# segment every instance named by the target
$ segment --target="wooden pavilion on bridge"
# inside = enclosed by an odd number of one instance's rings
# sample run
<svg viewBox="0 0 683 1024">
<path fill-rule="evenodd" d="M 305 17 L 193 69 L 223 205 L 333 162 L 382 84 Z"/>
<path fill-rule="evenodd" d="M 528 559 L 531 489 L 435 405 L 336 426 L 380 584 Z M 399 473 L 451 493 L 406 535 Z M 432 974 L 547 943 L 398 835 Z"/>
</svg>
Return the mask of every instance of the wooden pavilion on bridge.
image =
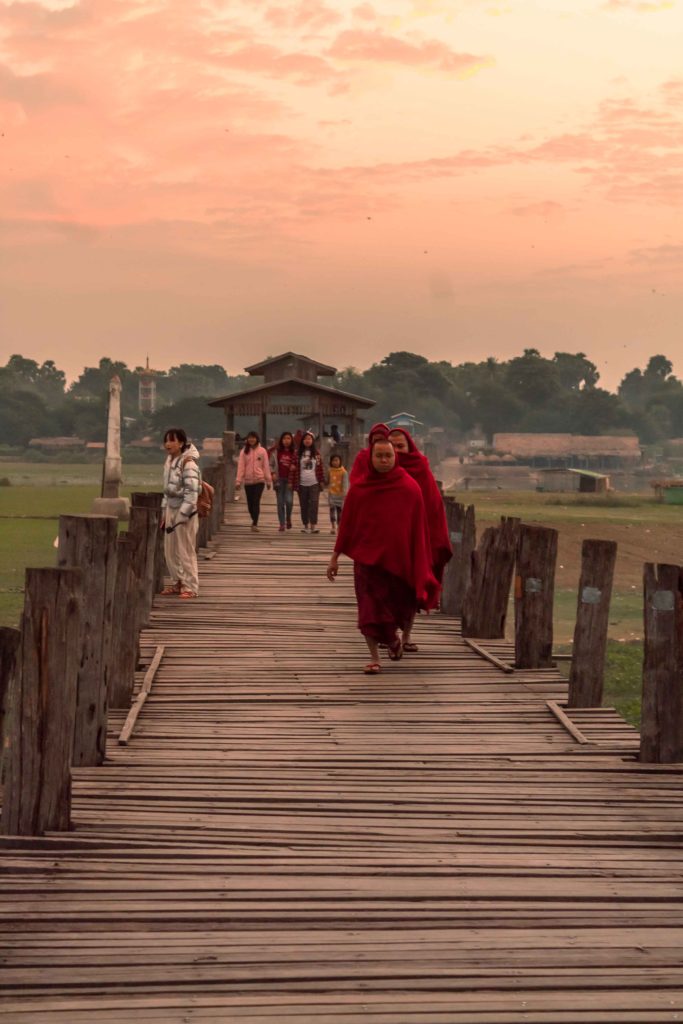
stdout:
<svg viewBox="0 0 683 1024">
<path fill-rule="evenodd" d="M 261 438 L 267 438 L 268 416 L 288 416 L 322 437 L 326 426 L 341 426 L 351 448 L 357 446 L 364 429 L 363 413 L 375 404 L 373 400 L 345 392 L 318 382 L 318 377 L 332 377 L 337 372 L 335 368 L 290 351 L 245 368 L 247 374 L 264 378 L 263 384 L 226 395 L 208 402 L 210 406 L 224 408 L 227 431 L 235 430 L 235 418 L 239 416 L 256 417 Z"/>
</svg>

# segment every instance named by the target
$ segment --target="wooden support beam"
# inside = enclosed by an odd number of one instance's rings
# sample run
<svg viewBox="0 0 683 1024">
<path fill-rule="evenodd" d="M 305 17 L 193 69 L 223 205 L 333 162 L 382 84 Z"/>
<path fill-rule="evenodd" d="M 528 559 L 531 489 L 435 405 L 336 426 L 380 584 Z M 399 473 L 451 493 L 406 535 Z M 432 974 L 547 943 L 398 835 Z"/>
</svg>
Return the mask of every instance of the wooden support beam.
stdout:
<svg viewBox="0 0 683 1024">
<path fill-rule="evenodd" d="M 112 653 L 109 677 L 108 700 L 109 708 L 125 708 L 129 707 L 134 684 L 134 678 L 138 647 L 138 612 L 137 603 L 138 583 L 135 570 L 136 540 L 126 532 L 117 537 L 117 560 L 112 619 Z"/>
<path fill-rule="evenodd" d="M 502 517 L 500 526 L 486 529 L 477 548 L 471 553 L 471 575 L 463 601 L 462 618 L 462 636 L 480 639 L 504 638 L 509 597 L 514 567 L 516 546 L 520 520 L 512 517 Z"/>
<path fill-rule="evenodd" d="M 157 537 L 159 529 L 159 513 L 154 509 L 139 506 L 131 508 L 128 534 L 134 538 L 136 546 L 134 563 L 138 586 L 138 630 L 148 625 L 154 594 L 155 564 Z"/>
<path fill-rule="evenodd" d="M 446 566 L 444 572 L 440 609 L 443 614 L 458 617 L 462 615 L 464 598 L 470 581 L 472 554 L 476 546 L 475 508 L 472 504 L 466 507 L 451 497 L 445 497 L 444 502 L 449 535 L 453 550 L 453 556 Z"/>
<path fill-rule="evenodd" d="M 465 644 L 481 657 L 505 673 L 510 674 L 514 672 L 514 668 L 510 664 L 505 662 L 498 658 L 491 652 L 471 639 L 465 639 Z"/>
<path fill-rule="evenodd" d="M 582 562 L 578 596 L 577 615 L 573 643 L 567 707 L 600 707 L 602 703 L 606 651 L 610 603 L 617 550 L 617 543 L 612 541 L 586 539 L 582 545 Z"/>
<path fill-rule="evenodd" d="M 139 715 L 149 694 L 165 649 L 164 645 L 158 645 L 153 659 L 145 675 L 139 692 L 135 699 L 117 741 L 121 745 L 127 745 L 131 737 Z"/>
<path fill-rule="evenodd" d="M 80 621 L 81 633 L 79 642 L 80 660 L 77 688 L 76 717 L 74 740 L 74 766 L 98 766 L 104 761 L 106 744 L 108 683 L 111 664 L 111 643 L 114 588 L 116 575 L 116 542 L 118 522 L 114 517 L 95 515 L 70 516 L 62 515 L 59 520 L 58 568 L 77 568 L 83 570 L 83 608 Z"/>
<path fill-rule="evenodd" d="M 155 560 L 154 593 L 160 593 L 164 586 L 165 570 L 164 545 L 164 533 L 159 529 L 156 536 Z M 143 507 L 155 509 L 160 520 L 162 513 L 163 492 L 133 492 L 131 496 L 131 507 Z"/>
<path fill-rule="evenodd" d="M 571 720 L 559 704 L 554 701 L 550 700 L 545 702 L 550 711 L 577 742 L 581 744 L 589 744 L 590 742 L 577 726 Z"/>
<path fill-rule="evenodd" d="M 78 569 L 27 569 L 19 657 L 22 671 L 14 674 L 9 695 L 5 745 L 5 780 L 1 827 L 3 835 L 36 836 L 48 831 L 64 831 L 70 828 L 71 794 L 71 769 L 74 741 L 78 673 L 81 662 L 81 611 L 83 602 L 82 571 Z"/>
<path fill-rule="evenodd" d="M 18 653 L 21 635 L 19 630 L 9 627 L 0 627 L 0 782 L 3 774 L 2 766 L 4 743 L 4 725 L 7 712 L 8 694 L 13 684 L 14 676 L 18 669 Z"/>
<path fill-rule="evenodd" d="M 647 563 L 644 567 L 644 653 L 641 728 L 640 761 L 650 763 L 671 763 L 683 761 L 683 566 Z"/>
<path fill-rule="evenodd" d="M 557 556 L 558 530 L 523 524 L 519 531 L 515 585 L 515 667 L 527 669 L 543 668 L 552 666 L 554 581 Z"/>
</svg>

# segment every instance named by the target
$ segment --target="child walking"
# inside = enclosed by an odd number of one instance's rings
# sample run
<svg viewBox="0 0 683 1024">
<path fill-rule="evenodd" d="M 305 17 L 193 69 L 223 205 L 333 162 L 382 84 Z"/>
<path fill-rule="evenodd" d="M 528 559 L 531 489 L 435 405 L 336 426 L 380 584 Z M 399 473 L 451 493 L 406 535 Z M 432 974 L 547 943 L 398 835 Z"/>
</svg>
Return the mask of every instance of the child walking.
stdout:
<svg viewBox="0 0 683 1024">
<path fill-rule="evenodd" d="M 330 533 L 335 534 L 340 522 L 343 505 L 349 486 L 349 475 L 343 466 L 341 456 L 334 453 L 329 460 L 328 481 L 328 497 L 331 528 Z"/>
<path fill-rule="evenodd" d="M 315 438 L 311 431 L 307 431 L 302 438 L 295 462 L 292 467 L 290 478 L 292 482 L 293 490 L 298 493 L 302 523 L 302 532 L 320 533 L 317 525 L 318 514 L 319 495 L 324 485 L 324 471 L 321 457 L 315 446 Z"/>
</svg>

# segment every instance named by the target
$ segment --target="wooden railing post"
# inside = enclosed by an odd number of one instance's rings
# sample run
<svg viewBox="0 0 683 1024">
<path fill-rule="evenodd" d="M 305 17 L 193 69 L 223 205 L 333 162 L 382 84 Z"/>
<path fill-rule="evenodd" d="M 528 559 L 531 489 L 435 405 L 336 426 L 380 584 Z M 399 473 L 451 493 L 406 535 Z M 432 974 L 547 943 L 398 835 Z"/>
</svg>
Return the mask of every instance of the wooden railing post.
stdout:
<svg viewBox="0 0 683 1024">
<path fill-rule="evenodd" d="M 81 660 L 82 571 L 77 569 L 27 569 L 19 657 L 21 671 L 14 674 L 9 695 L 5 747 L 5 781 L 1 828 L 4 835 L 42 835 L 46 830 L 63 831 L 70 829 L 71 793 L 71 769 L 74 740 L 78 672 Z"/>
<path fill-rule="evenodd" d="M 683 566 L 647 563 L 644 567 L 644 655 L 641 724 L 640 761 L 650 763 L 670 763 L 683 761 Z"/>
<path fill-rule="evenodd" d="M 612 541 L 585 539 L 582 545 L 582 561 L 569 683 L 567 706 L 575 708 L 601 707 L 602 701 L 610 603 L 617 552 L 617 543 Z"/>
<path fill-rule="evenodd" d="M 108 699 L 110 708 L 125 708 L 129 707 L 134 684 L 134 676 L 138 650 L 138 607 L 137 596 L 138 582 L 135 571 L 136 539 L 125 532 L 117 537 L 117 559 L 112 618 L 112 649 L 109 682 Z"/>
<path fill-rule="evenodd" d="M 222 441 L 226 486 L 225 484 L 224 505 L 230 503 L 234 500 L 235 492 L 236 464 L 235 465 L 236 443 L 236 435 L 234 431 L 224 431 Z"/>
<path fill-rule="evenodd" d="M 515 581 L 515 667 L 528 669 L 548 667 L 552 664 L 554 583 L 557 554 L 558 534 L 556 530 L 543 527 L 523 524 L 520 529 L 517 550 L 517 565 Z"/>
<path fill-rule="evenodd" d="M 196 545 L 199 550 L 199 548 L 206 547 L 211 537 L 211 512 L 208 516 L 199 519 Z M 216 474 L 215 467 L 211 465 L 202 470 L 202 475 L 205 482 L 215 488 L 215 480 Z M 214 505 L 216 500 L 217 496 L 214 492 Z"/>
<path fill-rule="evenodd" d="M 156 535 L 154 593 L 160 593 L 164 586 L 165 568 L 164 545 L 164 532 L 158 529 Z M 163 492 L 135 492 L 131 494 L 132 507 L 143 507 L 155 509 L 160 520 L 163 496 Z"/>
<path fill-rule="evenodd" d="M 3 775 L 4 728 L 7 709 L 8 694 L 13 684 L 14 676 L 18 669 L 18 652 L 21 636 L 20 631 L 10 627 L 0 627 L 0 780 Z"/>
<path fill-rule="evenodd" d="M 104 761 L 106 749 L 108 680 L 110 669 L 113 599 L 116 569 L 116 541 L 118 522 L 114 517 L 97 515 L 61 515 L 59 521 L 58 567 L 83 569 L 83 608 L 81 616 L 80 659 L 77 688 L 76 719 L 74 742 L 74 766 L 96 766 Z"/>
<path fill-rule="evenodd" d="M 475 509 L 473 505 L 465 506 L 457 502 L 454 498 L 445 496 L 444 502 L 449 535 L 453 550 L 453 557 L 447 564 L 444 571 L 440 608 L 442 614 L 458 617 L 462 615 L 464 597 L 469 583 L 471 571 L 471 557 L 476 545 Z"/>
<path fill-rule="evenodd" d="M 502 517 L 500 526 L 486 528 L 477 548 L 471 553 L 471 573 L 462 608 L 462 636 L 472 638 L 504 638 L 508 604 L 514 568 L 519 519 L 512 517 Z"/>
<path fill-rule="evenodd" d="M 134 564 L 138 587 L 137 599 L 138 603 L 138 630 L 148 625 L 154 594 L 156 548 L 159 530 L 159 514 L 157 510 L 138 506 L 131 508 L 128 533 L 135 539 L 136 547 Z"/>
</svg>

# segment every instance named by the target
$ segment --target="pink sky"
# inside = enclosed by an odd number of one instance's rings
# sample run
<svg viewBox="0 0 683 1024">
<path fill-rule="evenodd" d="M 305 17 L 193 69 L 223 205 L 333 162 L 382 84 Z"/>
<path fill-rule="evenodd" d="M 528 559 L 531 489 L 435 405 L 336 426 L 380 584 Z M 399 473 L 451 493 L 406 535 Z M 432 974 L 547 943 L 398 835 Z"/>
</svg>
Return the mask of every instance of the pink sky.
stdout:
<svg viewBox="0 0 683 1024">
<path fill-rule="evenodd" d="M 220 362 L 232 373 L 264 356 L 292 348 L 336 365 L 366 367 L 392 350 L 407 349 L 454 362 L 514 354 L 531 345 L 550 355 L 557 350 L 584 351 L 599 364 L 604 384 L 613 388 L 625 371 L 662 351 L 683 376 L 683 0 L 380 0 L 364 3 L 299 0 L 87 0 L 71 3 L 0 3 L 3 259 L 2 362 L 15 350 L 39 360 L 53 358 L 71 375 L 103 355 L 165 367 L 180 362 Z"/>
</svg>

